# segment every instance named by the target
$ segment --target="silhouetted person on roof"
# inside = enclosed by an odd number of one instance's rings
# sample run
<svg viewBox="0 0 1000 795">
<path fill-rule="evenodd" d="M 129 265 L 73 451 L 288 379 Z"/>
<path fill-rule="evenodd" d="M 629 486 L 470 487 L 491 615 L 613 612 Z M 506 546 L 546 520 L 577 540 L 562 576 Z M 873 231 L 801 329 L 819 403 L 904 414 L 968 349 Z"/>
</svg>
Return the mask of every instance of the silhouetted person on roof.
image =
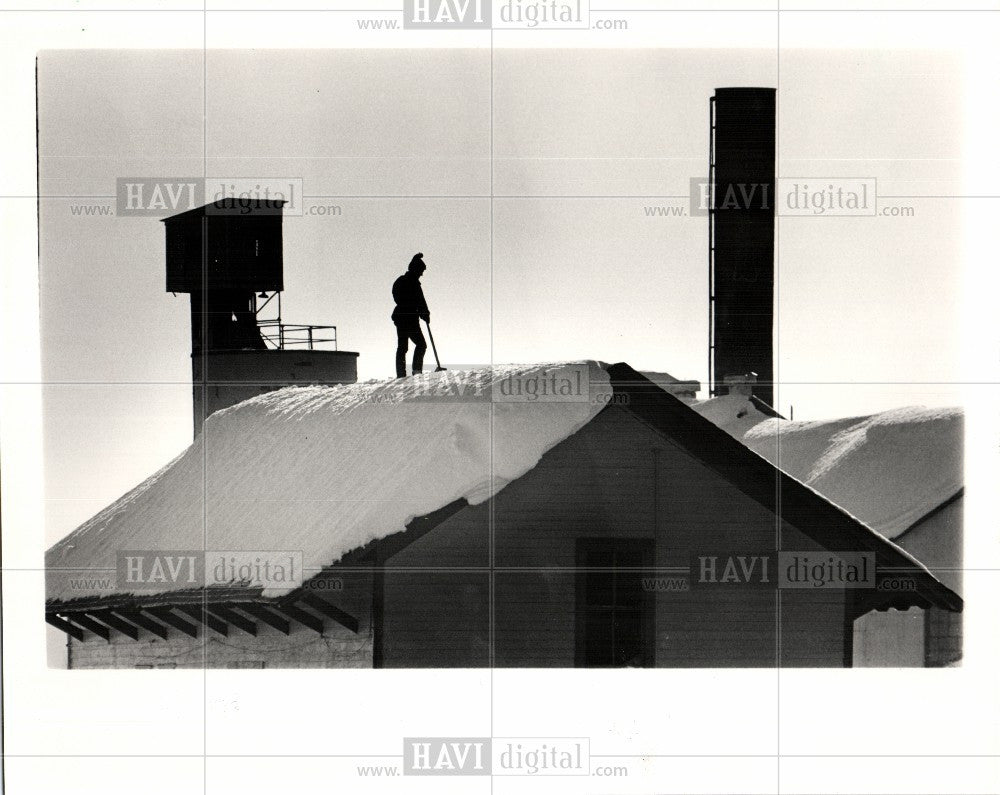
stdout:
<svg viewBox="0 0 1000 795">
<path fill-rule="evenodd" d="M 420 283 L 420 278 L 426 269 L 422 253 L 417 253 L 410 262 L 406 273 L 396 279 L 392 287 L 392 293 L 396 306 L 391 316 L 397 331 L 396 370 L 397 377 L 406 377 L 406 356 L 409 340 L 414 342 L 414 350 L 412 369 L 413 375 L 422 372 L 423 358 L 427 348 L 419 323 L 420 318 L 429 323 L 430 316 Z"/>
</svg>

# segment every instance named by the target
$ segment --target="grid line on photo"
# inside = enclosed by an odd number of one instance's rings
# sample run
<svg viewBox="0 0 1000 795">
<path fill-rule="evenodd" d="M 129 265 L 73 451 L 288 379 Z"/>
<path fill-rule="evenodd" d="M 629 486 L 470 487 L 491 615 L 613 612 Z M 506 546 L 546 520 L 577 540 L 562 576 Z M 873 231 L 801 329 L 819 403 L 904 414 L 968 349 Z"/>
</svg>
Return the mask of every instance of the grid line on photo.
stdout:
<svg viewBox="0 0 1000 795">
<path fill-rule="evenodd" d="M 781 387 L 780 324 L 781 313 L 780 298 L 781 261 L 780 252 L 780 213 L 774 212 L 773 282 L 773 340 L 774 350 L 772 358 L 774 385 L 774 406 L 781 406 L 779 397 Z M 775 592 L 776 649 L 775 670 L 775 739 L 777 755 L 775 772 L 776 795 L 781 793 L 781 742 L 782 736 L 781 715 L 782 623 L 782 593 L 779 587 Z M 777 180 L 781 152 L 781 27 L 780 0 L 777 0 L 776 28 L 775 77 L 775 176 Z M 780 475 L 782 469 L 780 437 L 781 431 L 780 426 L 776 435 L 775 466 L 775 553 L 782 551 L 782 493 Z"/>
<path fill-rule="evenodd" d="M 963 380 L 943 381 L 916 381 L 904 380 L 882 381 L 781 381 L 786 386 L 936 386 L 997 386 L 1000 382 L 994 381 L 967 381 Z M 78 386 L 130 386 L 143 385 L 187 386 L 191 383 L 187 381 L 122 381 L 78 380 L 70 381 L 49 379 L 37 381 L 2 381 L 3 384 L 13 386 L 55 385 Z M 272 382 L 240 381 L 226 382 L 243 385 L 267 384 Z"/>
<path fill-rule="evenodd" d="M 208 14 L 203 12 L 202 24 L 202 178 L 208 181 Z M 202 669 L 202 715 L 203 753 L 202 770 L 204 795 L 209 795 L 208 770 L 208 677 L 207 642 L 203 642 Z M 202 555 L 207 557 L 208 544 L 207 540 L 208 524 L 207 504 L 208 500 L 208 449 L 210 438 L 203 426 L 203 416 L 196 416 L 195 421 L 200 427 L 203 439 L 202 452 Z M 207 216 L 200 219 L 201 227 L 202 289 L 201 300 L 207 303 L 208 289 L 208 229 Z M 201 405 L 208 407 L 208 384 L 209 366 L 206 358 L 201 368 L 202 382 L 194 387 L 202 390 Z M 208 341 L 208 307 L 204 303 L 199 309 L 201 324 L 201 339 Z M 202 588 L 202 609 L 204 616 L 208 614 L 208 588 Z"/>
<path fill-rule="evenodd" d="M 530 200 L 671 200 L 689 199 L 690 195 L 670 194 L 604 194 L 600 193 L 578 194 L 555 194 L 534 193 L 530 194 L 340 194 L 304 195 L 303 199 L 380 200 Z M 973 195 L 951 194 L 880 194 L 879 198 L 887 199 L 984 200 L 1000 200 L 1000 195 L 979 194 Z M 67 195 L 45 194 L 28 196 L 22 195 L 12 195 L 0 196 L 0 199 L 26 199 L 34 201 L 56 199 L 67 199 L 72 200 L 91 199 L 113 200 L 117 197 L 105 195 Z M 596 160 L 605 161 L 605 157 Z"/>
<path fill-rule="evenodd" d="M 306 754 L 272 754 L 264 753 L 242 754 L 231 753 L 185 754 L 168 753 L 156 754 L 37 754 L 11 753 L 4 756 L 11 758 L 210 758 L 218 759 L 265 758 L 281 759 L 286 758 L 402 758 L 403 754 L 396 753 Z M 1000 754 L 907 754 L 889 753 L 877 754 L 811 753 L 806 754 L 782 753 L 781 758 L 810 759 L 815 758 L 834 759 L 1000 759 Z M 779 757 L 778 753 L 760 753 L 748 754 L 728 753 L 694 754 L 641 753 L 591 753 L 590 758 L 629 759 L 633 758 L 644 759 L 770 759 Z"/>
<path fill-rule="evenodd" d="M 202 21 L 202 166 L 202 178 L 207 180 L 208 174 L 207 162 L 208 98 L 207 33 L 207 14 L 203 14 Z M 208 676 L 207 643 L 203 643 L 202 666 L 202 733 L 203 737 L 202 784 L 205 795 L 209 793 L 207 756 L 208 752 Z M 202 455 L 202 554 L 207 555 L 207 536 L 208 454 L 209 438 L 201 427 L 203 436 Z M 202 301 L 206 301 L 207 294 L 208 272 L 206 265 L 208 261 L 208 226 L 204 217 L 201 221 Z M 194 388 L 201 391 L 202 406 L 207 405 L 208 395 L 207 386 L 208 364 L 202 368 L 203 383 L 195 383 Z M 208 340 L 208 314 L 206 305 L 198 308 L 201 322 L 201 339 Z M 207 617 L 208 605 L 208 591 L 202 588 L 202 611 Z M 194 421 L 200 425 L 203 417 L 197 416 Z"/>
<path fill-rule="evenodd" d="M 487 574 L 491 571 L 506 573 L 540 573 L 612 572 L 617 571 L 668 574 L 688 573 L 689 568 L 651 566 L 635 568 L 630 567 L 556 566 L 509 566 L 497 565 L 444 567 L 407 565 L 405 566 L 385 566 L 383 571 L 395 573 L 480 573 Z M 10 566 L 3 567 L 3 571 L 18 572 L 71 571 L 97 571 L 112 572 L 116 569 L 101 567 L 24 567 Z M 956 568 L 934 566 L 934 572 L 958 572 L 985 573 L 1000 572 L 1000 567 L 964 567 Z M 371 567 L 361 566 L 343 566 L 344 571 L 368 571 Z M 885 567 L 885 571 L 894 571 L 890 567 Z M 908 569 L 898 569 L 903 572 Z"/>
<path fill-rule="evenodd" d="M 780 8 L 780 0 L 776 0 L 776 6 L 771 8 L 729 7 L 680 7 L 674 6 L 633 8 L 623 7 L 600 8 L 590 7 L 591 12 L 610 13 L 638 13 L 661 14 L 699 13 L 708 14 L 841 14 L 845 15 L 864 14 L 924 13 L 935 14 L 968 13 L 986 14 L 1000 10 L 996 7 L 950 7 L 946 6 L 934 7 L 918 6 L 874 7 L 853 6 L 849 7 Z M 400 8 L 348 8 L 316 7 L 312 8 L 278 7 L 219 7 L 207 8 L 207 2 L 202 9 L 193 6 L 188 8 L 138 7 L 119 8 L 105 7 L 84 8 L 74 7 L 0 7 L 0 13 L 17 14 L 99 13 L 158 14 L 189 14 L 201 12 L 205 14 L 325 14 L 348 13 L 401 14 Z M 546 30 L 576 30 L 576 28 L 546 28 Z"/>
<path fill-rule="evenodd" d="M 489 340 L 491 369 L 495 363 L 495 348 L 494 344 L 495 324 L 494 280 L 495 276 L 495 210 L 494 205 L 495 173 L 495 49 L 494 34 L 492 27 L 489 34 L 490 48 L 489 97 L 490 205 L 489 273 L 490 287 L 489 301 L 490 321 Z M 496 525 L 495 502 L 490 500 L 488 516 L 488 536 L 489 540 L 488 561 L 490 569 L 488 586 L 489 594 L 488 616 L 489 620 L 488 632 L 490 677 L 489 722 L 491 736 L 495 735 L 495 683 L 496 651 Z M 489 461 L 490 488 L 494 486 L 495 470 L 495 408 L 491 401 L 489 416 L 489 434 L 490 438 Z M 491 775 L 490 791 L 493 792 L 493 780 Z"/>
</svg>

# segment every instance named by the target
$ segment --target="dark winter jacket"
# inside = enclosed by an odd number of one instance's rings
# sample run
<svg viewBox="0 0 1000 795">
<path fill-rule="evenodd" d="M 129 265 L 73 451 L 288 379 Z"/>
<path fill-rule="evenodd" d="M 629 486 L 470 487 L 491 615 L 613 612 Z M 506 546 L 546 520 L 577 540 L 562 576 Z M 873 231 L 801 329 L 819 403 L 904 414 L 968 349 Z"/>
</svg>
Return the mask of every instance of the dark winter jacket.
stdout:
<svg viewBox="0 0 1000 795">
<path fill-rule="evenodd" d="M 397 323 L 415 324 L 421 318 L 429 322 L 429 311 L 422 290 L 418 276 L 411 272 L 407 272 L 395 280 L 392 287 L 392 293 L 396 306 L 391 316 L 392 320 Z"/>
</svg>

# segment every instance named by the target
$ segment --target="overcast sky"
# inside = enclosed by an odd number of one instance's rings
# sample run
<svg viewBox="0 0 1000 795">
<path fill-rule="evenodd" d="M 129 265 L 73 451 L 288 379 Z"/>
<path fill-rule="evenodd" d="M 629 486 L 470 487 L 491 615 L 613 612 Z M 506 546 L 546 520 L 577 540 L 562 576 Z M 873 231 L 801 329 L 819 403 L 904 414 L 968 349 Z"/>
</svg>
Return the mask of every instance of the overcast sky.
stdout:
<svg viewBox="0 0 1000 795">
<path fill-rule="evenodd" d="M 881 196 L 928 197 L 960 194 L 962 79 L 959 61 L 941 53 L 784 52 L 779 84 L 774 50 L 495 50 L 490 50 L 288 51 L 202 52 L 46 52 L 39 60 L 41 285 L 46 444 L 47 544 L 55 541 L 181 451 L 191 440 L 188 296 L 165 293 L 163 226 L 155 219 L 73 215 L 74 204 L 113 204 L 113 197 L 116 177 L 226 175 L 301 178 L 308 203 L 340 206 L 341 216 L 288 218 L 284 225 L 285 321 L 337 325 L 342 349 L 358 351 L 361 379 L 390 376 L 395 342 L 389 286 L 418 249 L 429 265 L 424 281 L 441 356 L 447 364 L 594 358 L 706 381 L 707 309 L 706 219 L 646 217 L 646 205 L 684 205 L 688 191 L 689 179 L 707 172 L 708 101 L 715 86 L 779 86 L 779 177 L 875 177 Z M 958 202 L 931 198 L 898 198 L 883 202 L 914 207 L 910 218 L 781 218 L 779 225 L 777 337 L 778 408 L 804 419 L 867 413 L 905 404 L 958 404 L 957 390 L 931 383 L 961 380 L 958 366 L 962 223 Z"/>
</svg>

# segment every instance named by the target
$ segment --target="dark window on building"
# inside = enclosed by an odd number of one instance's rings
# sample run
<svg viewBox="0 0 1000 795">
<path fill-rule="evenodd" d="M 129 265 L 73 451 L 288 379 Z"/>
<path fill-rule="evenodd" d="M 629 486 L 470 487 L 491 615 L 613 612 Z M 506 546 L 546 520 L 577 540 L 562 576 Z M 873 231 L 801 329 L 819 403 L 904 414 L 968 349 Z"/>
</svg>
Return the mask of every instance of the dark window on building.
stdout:
<svg viewBox="0 0 1000 795">
<path fill-rule="evenodd" d="M 578 571 L 576 579 L 576 665 L 584 667 L 645 667 L 654 665 L 654 648 L 653 601 L 650 593 L 642 588 L 643 580 L 651 576 L 654 562 L 654 543 L 652 539 L 578 539 L 576 553 Z"/>
</svg>

